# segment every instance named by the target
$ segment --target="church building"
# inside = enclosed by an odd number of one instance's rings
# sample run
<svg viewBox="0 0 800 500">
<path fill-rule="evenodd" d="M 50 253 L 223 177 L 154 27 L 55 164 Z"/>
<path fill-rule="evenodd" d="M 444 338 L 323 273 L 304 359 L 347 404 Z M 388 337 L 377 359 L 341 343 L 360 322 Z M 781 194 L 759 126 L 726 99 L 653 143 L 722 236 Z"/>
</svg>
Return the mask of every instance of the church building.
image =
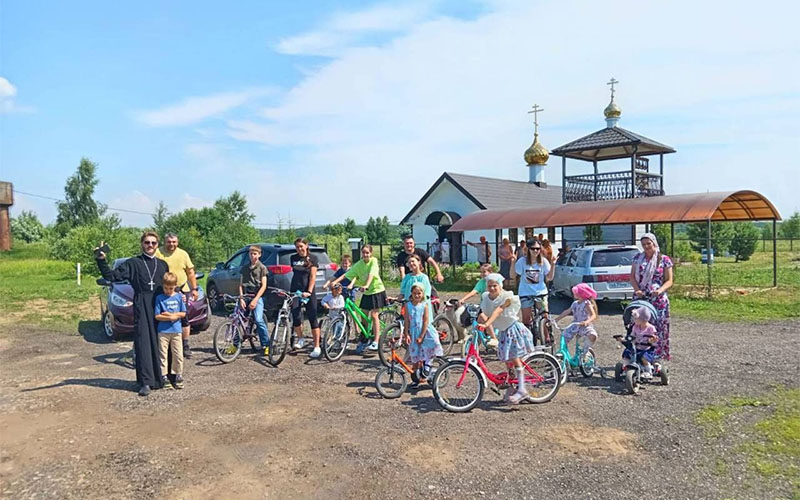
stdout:
<svg viewBox="0 0 800 500">
<path fill-rule="evenodd" d="M 657 196 L 664 196 L 664 155 L 676 152 L 670 147 L 617 126 L 622 110 L 615 101 L 615 79 L 608 82 L 611 87 L 611 101 L 604 111 L 606 127 L 554 149 L 551 154 L 562 159 L 562 186 L 548 186 L 544 180 L 544 171 L 551 153 L 539 142 L 538 113 L 543 110 L 536 104 L 531 111 L 535 118 L 534 140 L 523 156 L 529 170 L 528 181 L 509 180 L 448 172 L 443 173 L 400 222 L 410 225 L 417 243 L 423 246 L 436 240 L 443 241 L 447 239 L 456 262 L 476 261 L 477 253 L 467 242 L 478 242 L 481 235 L 491 244 L 494 258 L 497 243 L 504 235 L 513 242 L 544 232 L 556 247 L 596 243 L 633 243 L 645 231 L 644 226 L 620 225 L 594 227 L 587 231 L 581 226 L 560 228 L 519 228 L 491 231 L 448 232 L 451 225 L 465 215 L 482 210 L 547 207 L 568 203 Z M 649 164 L 652 158 L 657 158 L 658 166 Z"/>
</svg>

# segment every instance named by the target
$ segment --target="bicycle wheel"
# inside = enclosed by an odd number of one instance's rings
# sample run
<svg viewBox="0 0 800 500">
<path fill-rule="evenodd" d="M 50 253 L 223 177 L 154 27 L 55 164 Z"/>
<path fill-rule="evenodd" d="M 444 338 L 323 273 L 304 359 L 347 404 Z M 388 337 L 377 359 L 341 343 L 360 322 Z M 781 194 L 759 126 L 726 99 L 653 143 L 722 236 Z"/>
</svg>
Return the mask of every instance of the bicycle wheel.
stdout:
<svg viewBox="0 0 800 500">
<path fill-rule="evenodd" d="M 522 360 L 526 370 L 525 379 L 526 389 L 529 394 L 528 400 L 533 403 L 543 403 L 552 399 L 556 394 L 560 386 L 560 369 L 557 361 L 550 355 L 539 352 L 535 352 Z"/>
<path fill-rule="evenodd" d="M 323 354 L 328 361 L 333 362 L 338 361 L 344 354 L 348 340 L 348 331 L 347 326 L 342 318 L 337 318 L 328 323 L 327 327 L 324 332 L 322 343 Z"/>
<path fill-rule="evenodd" d="M 290 331 L 290 323 L 287 316 L 283 313 L 279 313 L 271 338 L 269 357 L 269 362 L 274 366 L 278 366 L 284 359 L 289 347 Z"/>
<path fill-rule="evenodd" d="M 581 372 L 584 377 L 591 377 L 596 369 L 596 361 L 595 354 L 593 349 L 589 348 L 587 352 L 583 354 L 583 358 L 579 362 L 579 367 Z"/>
<path fill-rule="evenodd" d="M 441 345 L 445 356 L 450 354 L 453 347 L 455 335 L 455 329 L 451 321 L 443 315 L 440 315 L 435 317 L 432 323 L 438 334 Z"/>
<path fill-rule="evenodd" d="M 393 325 L 385 331 L 383 333 L 380 340 L 379 351 L 379 356 L 383 365 L 390 366 L 392 360 L 391 351 L 393 345 L 397 355 L 402 359 L 405 359 L 405 355 L 407 351 L 407 347 L 405 343 L 404 335 L 399 325 Z"/>
<path fill-rule="evenodd" d="M 631 394 L 636 394 L 639 392 L 640 386 L 639 376 L 636 369 L 630 369 L 625 372 L 626 390 Z"/>
<path fill-rule="evenodd" d="M 463 360 L 454 360 L 447 363 L 436 372 L 433 381 L 433 394 L 438 404 L 447 411 L 459 413 L 469 411 L 481 401 L 485 387 L 482 375 L 475 366 L 466 364 Z"/>
<path fill-rule="evenodd" d="M 224 363 L 229 363 L 235 360 L 241 352 L 243 340 L 243 336 L 240 326 L 230 321 L 226 321 L 218 326 L 214 332 L 213 341 L 214 352 L 217 358 Z"/>
<path fill-rule="evenodd" d="M 376 389 L 385 399 L 394 399 L 399 397 L 405 392 L 407 385 L 406 374 L 402 368 L 392 367 L 382 367 L 376 375 L 375 380 Z"/>
</svg>

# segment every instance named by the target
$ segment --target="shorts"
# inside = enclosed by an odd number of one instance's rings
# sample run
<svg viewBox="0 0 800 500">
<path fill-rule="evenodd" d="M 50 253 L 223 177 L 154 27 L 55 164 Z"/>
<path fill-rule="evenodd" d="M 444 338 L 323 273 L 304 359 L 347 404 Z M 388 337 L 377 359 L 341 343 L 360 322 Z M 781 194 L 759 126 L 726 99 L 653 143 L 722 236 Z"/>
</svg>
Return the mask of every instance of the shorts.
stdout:
<svg viewBox="0 0 800 500">
<path fill-rule="evenodd" d="M 316 295 L 312 293 L 308 298 L 308 301 L 304 306 L 299 299 L 293 301 L 292 312 L 293 325 L 296 327 L 301 326 L 300 315 L 301 317 L 301 308 L 305 306 L 306 319 L 308 319 L 310 327 L 314 329 L 319 327 L 317 308 L 317 302 Z"/>
<path fill-rule="evenodd" d="M 642 364 L 642 359 L 646 360 L 649 363 L 654 363 L 656 359 L 655 353 L 653 349 L 646 351 L 637 351 L 637 362 Z M 622 357 L 628 359 L 632 359 L 632 352 L 626 348 L 623 353 Z"/>
<path fill-rule="evenodd" d="M 533 308 L 535 303 L 535 299 L 541 299 L 539 308 L 545 312 L 549 312 L 548 299 L 548 295 L 541 295 L 539 296 L 520 296 L 520 302 L 522 308 Z"/>
<path fill-rule="evenodd" d="M 576 336 L 582 338 L 588 335 L 594 335 L 596 340 L 598 336 L 592 325 L 583 327 L 577 325 L 574 323 L 569 326 L 563 330 L 562 335 L 566 342 L 568 343 Z"/>
<path fill-rule="evenodd" d="M 360 303 L 360 308 L 365 311 L 369 311 L 384 308 L 387 304 L 387 297 L 385 291 L 383 291 L 370 295 L 362 295 Z"/>
</svg>

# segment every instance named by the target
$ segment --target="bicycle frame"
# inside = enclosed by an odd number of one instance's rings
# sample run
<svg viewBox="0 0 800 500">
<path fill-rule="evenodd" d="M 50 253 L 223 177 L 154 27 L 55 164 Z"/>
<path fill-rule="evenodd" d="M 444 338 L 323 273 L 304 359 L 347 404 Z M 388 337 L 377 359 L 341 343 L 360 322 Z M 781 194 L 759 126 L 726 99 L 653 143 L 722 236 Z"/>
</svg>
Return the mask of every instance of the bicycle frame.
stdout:
<svg viewBox="0 0 800 500">
<path fill-rule="evenodd" d="M 467 374 L 470 363 L 478 368 L 484 378 L 484 382 L 488 385 L 487 380 L 498 386 L 513 384 L 518 384 L 518 379 L 512 376 L 506 371 L 495 374 L 488 370 L 481 357 L 477 348 L 478 339 L 478 335 L 473 334 L 472 340 L 465 361 L 465 366 L 461 376 L 456 384 L 456 388 L 460 388 Z M 539 383 L 545 379 L 533 370 L 529 365 L 523 364 L 532 378 L 530 383 Z M 477 321 L 473 319 L 473 332 L 479 332 L 483 333 L 478 327 Z"/>
<path fill-rule="evenodd" d="M 345 297 L 345 310 L 351 317 L 354 321 L 355 326 L 356 326 L 361 334 L 368 339 L 372 339 L 374 336 L 372 332 L 372 318 L 361 310 L 350 297 Z M 366 328 L 363 323 L 364 318 L 367 322 Z"/>
<path fill-rule="evenodd" d="M 568 344 L 566 340 L 563 335 L 560 335 L 560 347 L 559 351 L 562 355 L 564 360 L 568 362 L 569 366 L 574 368 L 580 366 L 580 362 L 583 351 L 577 336 L 576 337 L 576 345 L 574 354 L 570 354 Z M 556 326 L 560 334 L 562 330 Z"/>
</svg>

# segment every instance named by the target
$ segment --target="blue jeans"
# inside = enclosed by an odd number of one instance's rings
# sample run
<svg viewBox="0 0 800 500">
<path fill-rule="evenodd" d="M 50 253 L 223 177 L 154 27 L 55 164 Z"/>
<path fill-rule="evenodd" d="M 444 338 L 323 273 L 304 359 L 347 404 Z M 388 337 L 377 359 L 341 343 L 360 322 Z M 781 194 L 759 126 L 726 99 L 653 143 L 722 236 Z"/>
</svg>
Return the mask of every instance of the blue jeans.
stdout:
<svg viewBox="0 0 800 500">
<path fill-rule="evenodd" d="M 268 346 L 270 342 L 266 323 L 263 316 L 264 310 L 264 300 L 262 296 L 258 301 L 253 313 L 255 323 L 260 342 L 262 347 Z"/>
</svg>

